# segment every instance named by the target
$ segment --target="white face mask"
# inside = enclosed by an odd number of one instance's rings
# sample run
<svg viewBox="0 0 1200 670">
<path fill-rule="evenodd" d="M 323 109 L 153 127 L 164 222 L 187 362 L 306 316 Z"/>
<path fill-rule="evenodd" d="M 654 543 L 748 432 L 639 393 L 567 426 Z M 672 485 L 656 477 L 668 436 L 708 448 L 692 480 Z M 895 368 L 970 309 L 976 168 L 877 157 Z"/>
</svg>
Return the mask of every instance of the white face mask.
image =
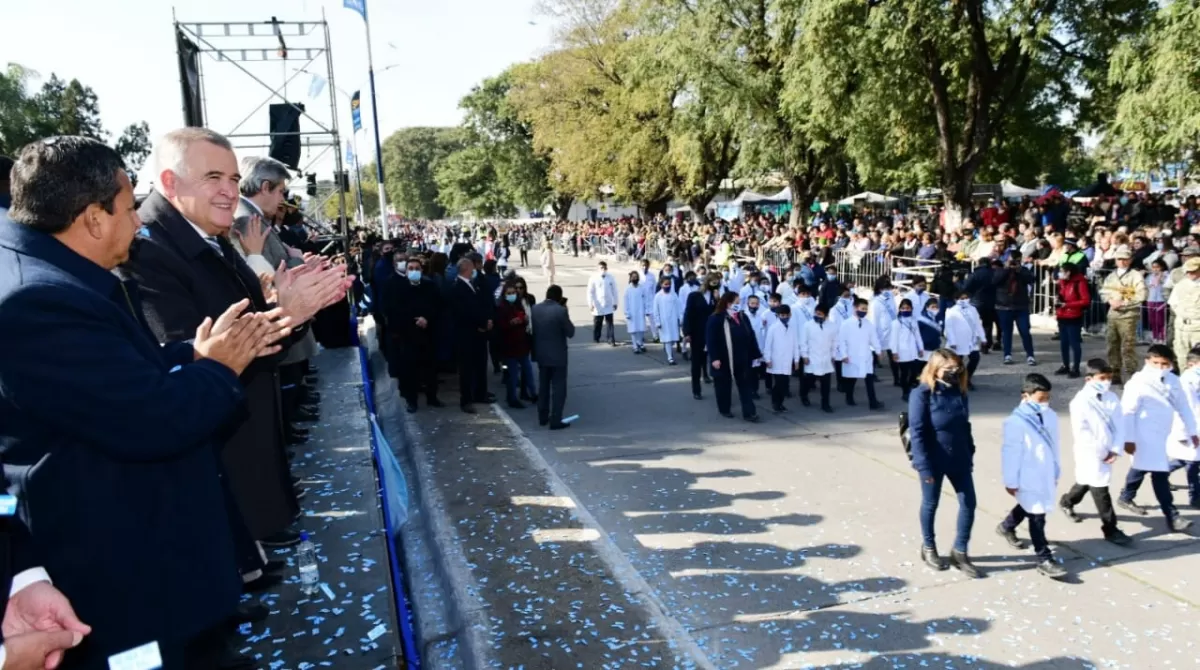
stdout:
<svg viewBox="0 0 1200 670">
<path fill-rule="evenodd" d="M 964 308 L 969 307 L 970 303 L 971 302 L 967 299 L 961 299 L 957 301 L 957 305 L 962 308 Z"/>
<path fill-rule="evenodd" d="M 1097 380 L 1090 382 L 1090 387 L 1098 393 L 1105 393 L 1109 391 L 1112 384 L 1111 380 Z"/>
<path fill-rule="evenodd" d="M 1027 402 L 1039 412 L 1044 412 L 1050 409 L 1049 403 L 1039 402 L 1033 401 L 1031 400 Z"/>
</svg>

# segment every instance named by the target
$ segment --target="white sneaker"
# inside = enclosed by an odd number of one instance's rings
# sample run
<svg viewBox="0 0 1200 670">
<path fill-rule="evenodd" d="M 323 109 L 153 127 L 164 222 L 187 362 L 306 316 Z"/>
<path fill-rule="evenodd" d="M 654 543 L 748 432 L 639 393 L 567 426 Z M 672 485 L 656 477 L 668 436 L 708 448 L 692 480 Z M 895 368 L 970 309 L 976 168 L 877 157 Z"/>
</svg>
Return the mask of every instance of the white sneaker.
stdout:
<svg viewBox="0 0 1200 670">
<path fill-rule="evenodd" d="M 1037 362 L 1035 358 L 1031 356 L 1027 358 L 1027 364 L 1030 366 L 1036 366 Z"/>
</svg>

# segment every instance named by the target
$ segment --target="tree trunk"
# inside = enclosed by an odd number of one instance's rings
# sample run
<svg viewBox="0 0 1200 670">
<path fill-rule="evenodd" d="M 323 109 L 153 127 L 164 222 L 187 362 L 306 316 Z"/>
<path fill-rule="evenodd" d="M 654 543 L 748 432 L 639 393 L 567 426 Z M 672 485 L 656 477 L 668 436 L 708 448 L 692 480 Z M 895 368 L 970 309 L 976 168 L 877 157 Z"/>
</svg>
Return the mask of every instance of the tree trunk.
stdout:
<svg viewBox="0 0 1200 670">
<path fill-rule="evenodd" d="M 791 200 L 792 208 L 789 218 L 789 227 L 794 228 L 805 225 L 809 218 L 811 204 L 820 185 L 817 179 L 813 178 L 807 179 L 799 175 L 793 175 L 787 180 L 791 191 Z"/>
<path fill-rule="evenodd" d="M 688 199 L 687 203 L 692 213 L 693 221 L 703 221 L 705 216 L 705 209 L 712 198 L 706 193 Z"/>
<path fill-rule="evenodd" d="M 942 194 L 945 211 L 944 222 L 944 227 L 947 232 L 954 232 L 960 229 L 963 224 L 972 204 L 973 183 L 976 171 L 973 166 L 969 165 L 965 167 L 943 166 Z"/>
<path fill-rule="evenodd" d="M 669 192 L 668 194 L 657 199 L 644 203 L 639 203 L 644 215 L 648 217 L 652 217 L 659 214 L 665 215 L 671 199 Z"/>
<path fill-rule="evenodd" d="M 552 203 L 557 221 L 564 222 L 568 220 L 569 211 L 574 202 L 574 197 L 569 195 L 555 195 Z"/>
</svg>

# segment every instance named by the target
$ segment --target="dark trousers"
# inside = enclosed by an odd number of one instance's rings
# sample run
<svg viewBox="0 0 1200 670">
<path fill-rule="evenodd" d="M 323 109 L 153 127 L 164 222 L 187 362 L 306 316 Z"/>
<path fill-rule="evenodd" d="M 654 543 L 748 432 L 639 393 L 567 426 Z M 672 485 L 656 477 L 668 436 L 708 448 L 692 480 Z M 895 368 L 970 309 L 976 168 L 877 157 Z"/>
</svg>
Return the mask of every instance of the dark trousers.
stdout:
<svg viewBox="0 0 1200 670">
<path fill-rule="evenodd" d="M 872 405 L 878 402 L 875 389 L 875 374 L 868 374 L 864 379 L 868 401 Z M 857 379 L 855 378 L 846 378 L 843 383 L 848 405 L 854 402 L 854 395 Z"/>
<path fill-rule="evenodd" d="M 922 501 L 920 512 L 920 522 L 925 547 L 936 548 L 935 529 L 935 516 L 939 505 L 943 480 L 949 480 L 955 490 L 959 506 L 956 528 L 956 536 L 953 549 L 965 553 L 968 547 L 976 509 L 976 494 L 971 473 L 967 471 L 950 474 L 932 474 L 930 482 L 921 477 Z"/>
<path fill-rule="evenodd" d="M 837 389 L 839 392 L 843 392 L 845 379 L 842 374 L 843 366 L 842 362 L 839 360 L 834 360 L 834 372 L 837 383 Z"/>
<path fill-rule="evenodd" d="M 807 400 L 809 396 L 809 392 L 815 383 L 819 384 L 819 388 L 821 397 L 821 407 L 825 409 L 831 409 L 830 398 L 833 374 L 816 375 L 806 374 L 802 377 L 800 391 L 802 400 Z"/>
<path fill-rule="evenodd" d="M 481 336 L 473 339 L 461 346 L 457 356 L 460 390 L 460 405 L 464 406 L 479 402 L 484 402 L 488 393 L 487 386 L 487 378 L 488 340 Z"/>
<path fill-rule="evenodd" d="M 739 398 L 741 403 L 743 418 L 749 418 L 756 415 L 753 399 L 752 376 L 755 372 L 749 369 L 737 371 L 733 376 L 725 369 L 714 371 L 713 376 L 717 404 L 720 414 L 731 414 L 733 385 L 737 385 Z"/>
<path fill-rule="evenodd" d="M 1096 487 L 1077 483 L 1062 497 L 1061 503 L 1070 507 L 1077 506 L 1090 491 L 1102 524 L 1103 533 L 1107 537 L 1117 530 L 1117 519 L 1108 487 Z"/>
<path fill-rule="evenodd" d="M 304 362 L 278 366 L 280 385 L 280 408 L 282 418 L 286 425 L 291 423 L 306 389 L 303 383 L 306 367 Z"/>
<path fill-rule="evenodd" d="M 528 249 L 521 248 L 520 251 L 520 263 L 521 267 L 528 267 Z"/>
<path fill-rule="evenodd" d="M 398 383 L 401 397 L 410 403 L 415 405 L 422 390 L 425 392 L 427 400 L 431 401 L 437 398 L 438 377 L 436 356 L 434 351 L 417 349 L 404 351 L 402 361 L 400 365 Z"/>
<path fill-rule="evenodd" d="M 903 386 L 902 375 L 899 363 L 892 358 L 893 351 L 885 350 L 884 354 L 889 364 L 892 376 L 894 386 Z"/>
<path fill-rule="evenodd" d="M 1012 510 L 1002 523 L 1002 527 L 1008 531 L 1014 531 L 1027 518 L 1029 522 L 1029 531 L 1035 553 L 1039 559 L 1044 560 L 1052 559 L 1053 555 L 1049 547 L 1045 532 L 1046 514 L 1035 514 L 1027 512 L 1018 504 Z"/>
<path fill-rule="evenodd" d="M 1024 351 L 1027 357 L 1034 357 L 1034 350 L 1030 327 L 1030 315 L 1028 310 L 1012 309 L 997 310 L 997 312 L 1001 334 L 1001 341 L 1004 357 L 1012 356 L 1012 349 L 1013 329 L 1014 325 L 1019 333 Z"/>
<path fill-rule="evenodd" d="M 1077 371 L 1080 367 L 1082 352 L 1082 342 L 1083 319 L 1058 319 L 1060 338 L 1060 350 L 1063 366 Z"/>
<path fill-rule="evenodd" d="M 772 404 L 773 408 L 778 408 L 782 406 L 789 386 L 790 376 L 783 374 L 775 374 L 771 376 L 772 380 L 771 393 Z"/>
<path fill-rule="evenodd" d="M 1172 494 L 1169 483 L 1169 477 L 1170 473 L 1180 469 L 1186 469 L 1189 497 L 1189 503 L 1200 502 L 1200 462 L 1172 460 L 1169 463 L 1169 471 L 1160 473 L 1144 471 L 1131 468 L 1127 474 L 1126 481 L 1119 495 L 1120 500 L 1127 502 L 1133 502 L 1147 474 L 1151 475 L 1151 482 L 1156 498 L 1162 507 L 1165 499 L 1170 505 L 1171 512 L 1167 512 L 1163 506 L 1164 513 L 1172 517 L 1175 513 Z M 1161 485 L 1155 480 L 1162 480 Z"/>
<path fill-rule="evenodd" d="M 981 357 L 980 352 L 974 351 L 969 354 L 967 362 L 967 370 L 968 380 L 972 379 L 980 363 Z"/>
<path fill-rule="evenodd" d="M 983 328 L 985 332 L 985 344 L 990 349 L 994 343 L 993 332 L 998 330 L 997 317 L 997 311 L 994 306 L 977 306 Z"/>
<path fill-rule="evenodd" d="M 606 338 L 608 342 L 615 343 L 615 334 L 614 329 L 613 314 L 593 316 L 593 321 L 594 331 L 593 338 L 596 343 L 601 342 L 602 326 L 606 326 Z"/>
<path fill-rule="evenodd" d="M 701 378 L 709 379 L 708 359 L 703 344 L 698 344 L 693 338 L 690 363 L 691 369 L 691 379 L 693 395 L 701 395 Z"/>
<path fill-rule="evenodd" d="M 910 391 L 918 385 L 918 378 L 921 372 L 924 368 L 925 362 L 919 359 L 914 359 L 913 361 L 901 362 L 898 363 L 900 376 L 900 385 L 902 389 L 904 399 L 908 398 Z"/>
<path fill-rule="evenodd" d="M 537 403 L 539 423 L 560 423 L 563 417 L 563 413 L 567 391 L 567 366 L 550 366 L 538 365 L 540 392 Z"/>
</svg>

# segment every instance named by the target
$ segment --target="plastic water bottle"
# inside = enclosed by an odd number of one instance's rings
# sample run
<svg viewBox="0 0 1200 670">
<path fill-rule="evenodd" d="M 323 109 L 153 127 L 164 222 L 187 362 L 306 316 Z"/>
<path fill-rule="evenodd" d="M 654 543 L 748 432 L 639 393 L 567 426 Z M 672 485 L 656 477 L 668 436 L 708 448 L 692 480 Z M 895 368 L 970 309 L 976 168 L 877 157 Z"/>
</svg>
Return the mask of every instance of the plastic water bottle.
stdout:
<svg viewBox="0 0 1200 670">
<path fill-rule="evenodd" d="M 296 558 L 300 574 L 301 590 L 305 595 L 312 595 L 317 593 L 319 589 L 319 571 L 315 546 L 306 532 L 301 532 L 301 540 L 296 549 Z"/>
</svg>

